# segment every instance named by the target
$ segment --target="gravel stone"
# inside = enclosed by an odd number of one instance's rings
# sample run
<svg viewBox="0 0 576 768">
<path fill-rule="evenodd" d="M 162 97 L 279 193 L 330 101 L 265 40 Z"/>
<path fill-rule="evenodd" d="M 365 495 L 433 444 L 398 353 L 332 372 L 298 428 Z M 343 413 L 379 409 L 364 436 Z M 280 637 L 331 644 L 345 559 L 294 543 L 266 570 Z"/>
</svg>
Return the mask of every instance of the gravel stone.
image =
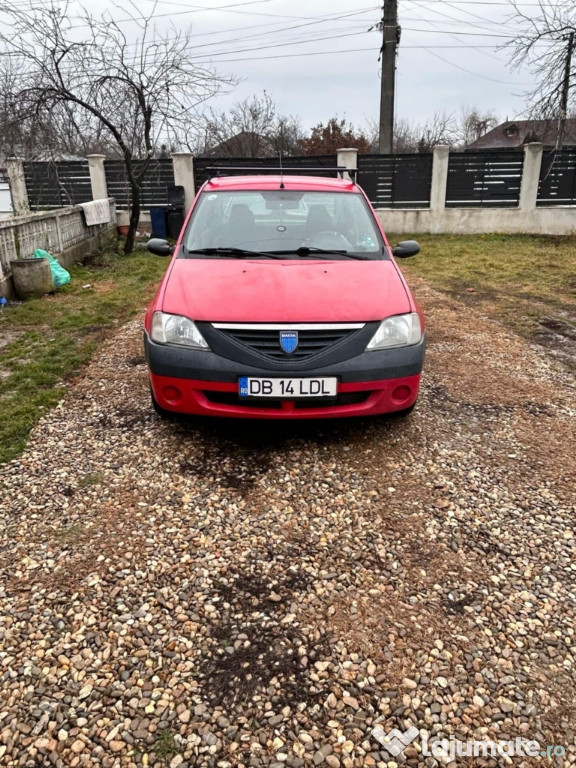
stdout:
<svg viewBox="0 0 576 768">
<path fill-rule="evenodd" d="M 130 322 L 102 347 L 55 408 L 34 428 L 24 455 L 0 468 L 0 646 L 1 673 L 0 760 L 6 766 L 134 768 L 153 764 L 162 745 L 169 755 L 161 764 L 213 768 L 326 765 L 332 768 L 396 765 L 436 768 L 440 761 L 422 754 L 420 737 L 394 760 L 370 734 L 376 722 L 386 731 L 414 726 L 431 738 L 522 738 L 566 747 L 564 756 L 539 758 L 539 765 L 560 768 L 576 765 L 576 591 L 576 385 L 561 364 L 472 309 L 413 280 L 428 321 L 429 347 L 420 403 L 409 419 L 299 424 L 207 421 L 161 422 L 150 408 L 145 367 L 126 363 L 141 354 L 141 320 Z"/>
</svg>

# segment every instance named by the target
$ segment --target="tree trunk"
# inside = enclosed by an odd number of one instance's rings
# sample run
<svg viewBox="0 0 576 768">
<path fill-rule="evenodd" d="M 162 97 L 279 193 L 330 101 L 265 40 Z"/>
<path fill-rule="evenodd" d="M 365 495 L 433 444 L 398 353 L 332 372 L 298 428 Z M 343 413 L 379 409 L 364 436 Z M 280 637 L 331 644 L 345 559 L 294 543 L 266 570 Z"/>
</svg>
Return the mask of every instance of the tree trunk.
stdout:
<svg viewBox="0 0 576 768">
<path fill-rule="evenodd" d="M 134 243 L 139 221 L 141 208 L 140 203 L 140 189 L 139 185 L 135 183 L 131 183 L 131 208 L 129 230 L 124 247 L 124 253 L 128 254 L 132 252 L 134 248 Z"/>
</svg>

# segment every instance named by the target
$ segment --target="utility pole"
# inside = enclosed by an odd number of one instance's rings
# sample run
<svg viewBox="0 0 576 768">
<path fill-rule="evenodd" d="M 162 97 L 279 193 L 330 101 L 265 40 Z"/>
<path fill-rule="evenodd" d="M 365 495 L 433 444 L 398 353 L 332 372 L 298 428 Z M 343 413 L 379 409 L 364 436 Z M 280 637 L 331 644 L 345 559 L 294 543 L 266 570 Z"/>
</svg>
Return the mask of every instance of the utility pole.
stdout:
<svg viewBox="0 0 576 768">
<path fill-rule="evenodd" d="M 381 75 L 381 92 L 379 130 L 379 153 L 384 154 L 391 154 L 393 149 L 394 112 L 395 92 L 396 57 L 396 51 L 400 36 L 400 29 L 397 16 L 397 0 L 384 0 L 383 11 L 383 18 L 381 24 L 383 38 L 381 53 L 382 66 Z"/>
<path fill-rule="evenodd" d="M 565 66 L 560 106 L 559 122 L 557 140 L 555 149 L 558 150 L 562 148 L 564 136 L 568 101 L 570 86 L 571 64 L 574 47 L 575 32 L 571 32 L 567 37 L 567 45 Z"/>
</svg>

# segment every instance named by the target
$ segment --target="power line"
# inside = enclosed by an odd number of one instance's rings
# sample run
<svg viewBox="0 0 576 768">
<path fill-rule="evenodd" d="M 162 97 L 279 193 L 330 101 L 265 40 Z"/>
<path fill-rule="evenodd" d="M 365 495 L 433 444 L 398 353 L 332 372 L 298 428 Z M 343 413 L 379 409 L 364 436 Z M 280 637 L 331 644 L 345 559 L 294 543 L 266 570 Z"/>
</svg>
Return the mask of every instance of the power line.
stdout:
<svg viewBox="0 0 576 768">
<path fill-rule="evenodd" d="M 168 12 L 154 15 L 153 19 L 186 15 L 204 12 L 211 12 L 225 10 L 232 13 L 290 19 L 297 19 L 302 17 L 280 14 L 239 10 L 236 9 L 240 6 L 271 2 L 274 0 L 250 0 L 250 2 L 243 2 L 220 6 L 210 7 L 197 7 L 184 11 Z M 112 19 L 117 23 L 135 22 L 133 16 L 119 19 Z M 81 25 L 77 25 L 70 28 L 78 28 L 87 27 L 86 23 Z M 136 17 L 141 20 L 145 17 Z"/>
<path fill-rule="evenodd" d="M 264 46 L 260 46 L 258 50 L 263 50 L 288 46 L 292 46 L 313 43 L 353 36 L 363 35 L 366 34 L 366 29 L 358 32 L 349 32 L 341 34 L 317 36 L 306 40 L 294 40 L 286 41 L 281 43 L 277 42 Z M 231 50 L 210 52 L 209 54 L 187 55 L 188 60 L 202 59 L 201 63 L 209 63 L 213 57 L 220 56 L 224 56 L 236 53 L 241 53 L 254 50 L 253 47 Z M 124 61 L 129 64 L 133 64 L 141 59 L 140 54 L 135 52 L 130 58 L 125 58 Z M 18 58 L 21 54 L 14 52 L 7 52 L 7 54 Z M 71 71 L 72 66 L 63 66 L 62 71 Z M 148 64 L 152 64 L 154 60 L 154 56 L 146 60 Z M 162 52 L 156 52 L 155 56 L 162 56 Z"/>
<path fill-rule="evenodd" d="M 460 10 L 460 12 L 466 14 L 483 22 L 491 24 L 496 24 L 499 22 L 494 22 L 492 19 L 488 19 L 473 12 L 465 9 L 459 9 L 455 3 L 448 0 L 435 0 L 438 2 L 456 11 Z M 434 12 L 441 13 L 429 5 L 425 7 L 429 10 L 433 10 Z M 456 17 L 451 17 L 444 13 L 442 14 L 448 18 L 454 18 Z M 411 2 L 415 2 L 418 0 L 411 0 Z"/>
<path fill-rule="evenodd" d="M 431 8 L 427 4 L 426 9 L 439 14 L 447 19 L 452 19 L 452 24 L 453 23 L 464 24 L 469 23 L 464 20 L 460 20 L 455 18 L 456 17 L 451 17 L 446 14 Z M 498 57 L 481 51 L 485 55 L 497 61 L 502 61 Z M 458 40 L 457 36 L 458 32 L 456 31 L 450 35 L 454 40 Z M 427 23 L 432 23 L 436 30 L 440 22 L 430 21 Z M 469 46 L 475 50 L 481 50 L 476 46 Z M 417 21 L 414 19 L 410 19 L 410 21 Z M 410 2 L 414 2 L 414 0 L 409 0 Z M 446 24 L 447 23 L 451 23 L 449 20 Z"/>
<path fill-rule="evenodd" d="M 511 85 L 528 85 L 526 84 L 518 83 L 514 83 L 511 81 L 504 81 L 493 78 L 468 69 L 457 64 L 443 57 L 439 54 L 434 52 L 424 45 L 421 50 L 425 50 L 432 55 L 444 62 L 452 66 L 469 74 L 494 82 L 502 84 Z"/>
<path fill-rule="evenodd" d="M 515 35 L 504 35 L 488 32 L 461 32 L 442 30 L 434 30 L 435 34 L 460 35 L 483 37 L 493 37 L 505 39 L 514 39 Z M 408 27 L 403 27 L 404 31 L 418 32 L 425 33 L 430 33 L 431 30 L 410 28 Z"/>
<path fill-rule="evenodd" d="M 363 46 L 362 48 L 352 49 L 321 51 L 307 52 L 295 54 L 283 54 L 271 56 L 255 57 L 249 57 L 237 59 L 229 59 L 220 62 L 223 63 L 229 63 L 251 61 L 273 60 L 277 59 L 294 58 L 298 58 L 314 56 L 329 55 L 335 55 L 345 53 L 359 52 L 370 53 L 371 49 Z M 372 54 L 376 53 L 377 48 L 372 49 Z M 416 48 L 421 48 L 421 46 L 413 46 Z M 209 63 L 207 61 L 202 63 Z"/>
<path fill-rule="evenodd" d="M 352 32 L 329 36 L 317 37 L 307 40 L 293 41 L 289 41 L 281 43 L 276 42 L 271 44 L 259 47 L 259 50 L 266 50 L 272 48 L 277 48 L 289 46 L 306 44 L 347 37 L 367 34 L 365 30 L 358 32 Z M 254 50 L 251 48 L 244 48 L 240 49 L 236 49 L 233 51 L 219 51 L 210 54 L 210 58 L 218 56 L 224 56 L 230 53 L 240 53 Z M 201 58 L 203 54 L 200 54 L 198 57 L 194 56 L 190 56 L 190 59 Z"/>
<path fill-rule="evenodd" d="M 367 8 L 337 16 L 328 16 L 323 18 L 305 17 L 294 18 L 313 18 L 313 21 L 235 38 L 218 41 L 217 45 L 244 41 L 265 35 L 283 32 L 328 21 L 342 20 L 351 16 L 371 12 L 376 7 Z M 261 56 L 253 56 L 238 58 L 221 58 L 220 63 L 234 63 L 239 62 L 308 57 L 316 55 L 320 56 L 345 53 L 354 53 L 369 50 L 365 48 L 332 51 L 316 51 L 308 53 L 298 53 L 285 55 Z M 423 49 L 451 66 L 473 75 L 496 82 L 510 84 L 470 70 L 442 57 L 438 54 L 434 54 L 431 49 L 437 50 L 464 47 L 474 47 L 494 50 L 496 46 L 419 46 L 403 46 L 404 49 Z M 363 34 L 363 32 L 349 32 L 351 33 L 321 36 L 315 36 L 307 40 L 293 40 L 262 46 L 259 50 L 282 47 L 288 45 L 299 45 L 318 42 Z M 223 57 L 254 50 L 253 47 L 222 51 L 213 51 L 209 54 L 201 54 L 193 57 L 199 65 L 210 63 L 214 57 Z M 438 34 L 448 34 L 456 39 L 460 36 L 494 37 L 504 39 L 511 39 L 511 36 L 486 32 L 477 33 L 464 31 L 458 32 L 436 29 L 432 31 Z M 429 33 L 433 30 L 416 29 L 408 27 L 406 31 L 422 33 Z M 195 47 L 214 47 L 213 42 Z M 252 3 L 236 3 L 231 5 L 238 6 L 256 4 Z M 497 5 L 502 3 L 494 3 L 484 2 L 488 5 Z M 409 0 L 416 5 L 419 0 Z M 440 15 L 449 16 L 438 11 L 434 11 Z M 439 0 L 444 4 L 451 5 L 443 0 Z M 148 61 L 153 64 L 154 57 Z M 158 42 L 163 42 L 167 38 L 163 38 Z M 138 43 L 131 43 L 127 45 L 138 45 Z M 436 24 L 431 19 L 428 23 Z M 232 7 L 229 5 L 218 8 Z M 269 24 L 276 27 L 277 23 Z M 136 56 L 134 62 L 140 57 Z M 467 23 L 465 19 L 461 23 Z M 458 22 L 461 20 L 453 19 Z"/>
<path fill-rule="evenodd" d="M 458 24 L 465 24 L 471 27 L 485 31 L 492 31 L 486 27 L 465 19 L 460 19 L 428 5 L 425 6 L 425 10 L 429 11 Z M 476 17 L 491 25 L 501 27 L 500 23 L 489 20 L 482 17 Z M 445 2 L 445 0 L 436 0 L 444 5 L 451 7 L 449 3 Z M 416 3 L 416 0 L 409 0 L 409 2 Z M 470 13 L 466 11 L 461 11 L 464 13 Z"/>
<path fill-rule="evenodd" d="M 293 25 L 237 38 L 224 39 L 220 40 L 215 43 L 208 43 L 194 46 L 195 48 L 208 47 L 215 45 L 224 44 L 252 39 L 264 35 L 277 33 L 281 33 L 295 29 L 333 21 L 343 20 L 353 16 L 370 12 L 378 8 L 374 6 L 368 8 L 336 16 L 328 16 L 314 19 L 313 21 L 308 21 L 302 24 Z M 215 34 L 222 34 L 221 30 L 215 32 L 199 33 L 195 35 L 190 35 L 190 38 L 199 37 Z M 132 43 L 128 43 L 126 47 L 131 47 L 140 45 L 139 41 Z M 166 40 L 176 39 L 175 37 L 166 36 L 161 39 Z M 269 24 L 277 25 L 278 21 Z M 365 24 L 365 22 L 357 22 L 360 24 Z M 270 26 L 268 24 L 261 26 Z"/>
<path fill-rule="evenodd" d="M 352 36 L 365 35 L 365 31 L 317 37 L 306 40 L 292 40 L 288 42 L 276 43 L 260 47 L 259 50 L 282 47 L 288 45 L 298 45 L 318 42 Z M 301 53 L 286 55 L 267 56 L 263 57 L 257 56 L 239 58 L 220 59 L 218 63 L 265 60 L 279 58 L 297 58 L 301 56 L 326 55 L 333 51 L 316 51 L 309 53 Z M 214 56 L 226 56 L 253 50 L 252 46 L 248 48 L 214 52 L 188 57 L 194 59 L 198 65 L 210 64 Z M 467 48 L 474 47 L 495 50 L 495 45 L 474 46 L 466 45 L 435 45 L 425 46 L 420 45 L 403 45 L 402 49 L 429 49 L 434 48 L 440 50 L 454 48 Z M 454 33 L 443 30 L 433 30 L 436 33 L 457 36 L 476 33 Z M 133 64 L 140 59 L 140 55 L 136 53 L 131 59 L 125 59 L 128 64 Z M 7 52 L 3 55 L 19 58 L 23 55 L 16 52 Z M 353 52 L 370 49 L 365 47 L 361 49 L 347 49 L 339 52 Z M 411 28 L 403 28 L 407 31 L 425 32 L 429 34 L 432 30 L 415 30 Z M 154 56 L 147 58 L 147 64 L 154 64 Z M 542 41 L 540 45 L 551 45 L 550 41 Z M 64 71 L 70 71 L 71 67 L 64 67 Z M 447 63 L 457 66 L 452 62 L 447 61 Z M 496 35 L 498 37 L 507 37 L 500 35 Z M 160 52 L 155 55 L 161 56 Z M 485 35 L 490 37 L 494 35 Z"/>
<path fill-rule="evenodd" d="M 500 2 L 489 0 L 452 0 L 452 5 L 482 5 L 507 7 L 511 10 L 513 10 L 513 5 L 509 2 Z M 540 2 L 530 3 L 518 2 L 517 5 L 524 7 L 546 7 L 553 8 L 557 7 L 557 3 L 538 3 Z M 433 0 L 412 0 L 412 2 L 432 2 Z M 435 0 L 437 2 L 442 2 L 442 0 Z"/>
<path fill-rule="evenodd" d="M 224 5 L 210 7 L 206 6 L 191 6 L 177 3 L 188 10 L 180 11 L 172 11 L 164 13 L 154 14 L 154 19 L 194 14 L 203 12 L 226 11 L 243 15 L 257 15 L 285 19 L 297 20 L 302 19 L 313 19 L 319 17 L 306 17 L 282 14 L 269 13 L 243 10 L 238 10 L 238 8 L 246 6 L 272 2 L 277 0 L 246 0 L 243 2 L 237 2 Z M 114 18 L 109 14 L 107 14 L 110 19 L 116 23 L 127 23 L 137 21 L 142 21 L 147 18 L 145 15 L 120 18 Z M 25 10 L 45 10 L 45 5 L 31 6 L 26 6 L 22 5 Z M 90 24 L 83 23 L 81 24 L 70 25 L 69 29 L 79 29 L 88 27 Z M 157 0 L 157 4 L 161 5 L 166 3 L 168 0 Z M 18 2 L 11 5 L 19 6 Z M 0 6 L 0 13 L 4 10 Z M 379 8 L 376 5 L 374 9 Z"/>
</svg>

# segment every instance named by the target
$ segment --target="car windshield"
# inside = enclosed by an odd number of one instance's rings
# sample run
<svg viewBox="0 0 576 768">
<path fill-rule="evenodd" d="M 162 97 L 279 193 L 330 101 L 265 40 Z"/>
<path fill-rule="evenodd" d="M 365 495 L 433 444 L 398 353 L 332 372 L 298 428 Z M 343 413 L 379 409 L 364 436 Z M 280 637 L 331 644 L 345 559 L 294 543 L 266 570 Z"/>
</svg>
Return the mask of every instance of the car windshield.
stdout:
<svg viewBox="0 0 576 768">
<path fill-rule="evenodd" d="M 184 251 L 183 256 L 206 255 L 223 258 L 240 257 L 242 251 L 256 252 L 245 256 L 258 255 L 264 257 L 282 254 L 287 258 L 301 258 L 319 256 L 344 259 L 352 257 L 373 259 L 386 258 L 380 233 L 363 195 L 357 193 L 278 190 L 205 192 L 201 195 L 183 238 Z"/>
</svg>

